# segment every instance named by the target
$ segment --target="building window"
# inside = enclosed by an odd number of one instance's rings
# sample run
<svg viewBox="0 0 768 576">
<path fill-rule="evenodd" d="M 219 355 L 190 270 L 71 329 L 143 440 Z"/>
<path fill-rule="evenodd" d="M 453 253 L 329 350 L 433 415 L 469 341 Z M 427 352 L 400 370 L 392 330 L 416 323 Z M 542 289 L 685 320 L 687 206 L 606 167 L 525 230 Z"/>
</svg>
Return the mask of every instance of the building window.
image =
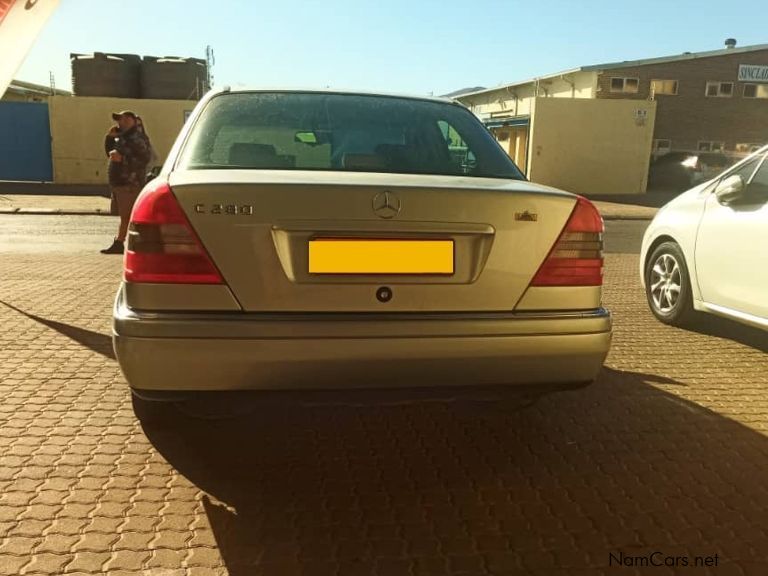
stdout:
<svg viewBox="0 0 768 576">
<path fill-rule="evenodd" d="M 678 80 L 663 80 L 655 79 L 651 81 L 651 90 L 653 94 L 673 95 L 677 95 L 678 91 Z"/>
<path fill-rule="evenodd" d="M 639 78 L 612 77 L 611 80 L 610 91 L 617 93 L 637 93 L 639 86 Z"/>
<path fill-rule="evenodd" d="M 745 84 L 743 94 L 744 98 L 749 98 L 768 99 L 768 84 Z"/>
<path fill-rule="evenodd" d="M 698 141 L 698 151 L 703 152 L 720 152 L 724 151 L 725 147 L 725 143 L 721 141 Z"/>
<path fill-rule="evenodd" d="M 733 82 L 726 82 L 708 81 L 706 84 L 706 91 L 705 93 L 707 97 L 731 97 L 733 94 Z"/>
<path fill-rule="evenodd" d="M 652 146 L 652 153 L 655 155 L 661 155 L 665 154 L 671 150 L 672 144 L 671 140 L 667 139 L 654 139 Z"/>
</svg>

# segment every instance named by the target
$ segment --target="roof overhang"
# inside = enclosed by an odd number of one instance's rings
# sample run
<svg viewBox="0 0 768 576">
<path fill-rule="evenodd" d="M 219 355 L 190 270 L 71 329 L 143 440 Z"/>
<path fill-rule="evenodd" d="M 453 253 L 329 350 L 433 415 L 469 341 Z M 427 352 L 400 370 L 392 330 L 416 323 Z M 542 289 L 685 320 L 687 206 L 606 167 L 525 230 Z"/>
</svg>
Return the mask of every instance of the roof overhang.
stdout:
<svg viewBox="0 0 768 576">
<path fill-rule="evenodd" d="M 482 94 L 486 94 L 501 91 L 508 91 L 513 88 L 531 85 L 541 81 L 555 79 L 572 74 L 584 71 L 584 68 L 575 68 L 524 80 L 489 88 L 479 91 L 462 94 L 456 97 L 455 97 L 458 101 L 464 98 Z"/>
<path fill-rule="evenodd" d="M 29 94 L 41 96 L 62 95 L 72 95 L 71 92 L 59 89 L 53 89 L 47 86 L 17 80 L 13 80 L 9 85 L 7 91 L 10 93 L 14 93 L 24 95 L 29 95 Z"/>
<path fill-rule="evenodd" d="M 698 52 L 688 52 L 678 55 L 646 59 L 606 63 L 582 67 L 583 71 L 599 71 L 620 68 L 670 63 L 707 58 L 726 56 L 736 54 L 747 53 L 764 50 L 768 50 L 768 44 L 762 44 L 758 45 L 753 45 L 736 48 L 729 48 L 710 51 Z"/>
<path fill-rule="evenodd" d="M 479 95 L 502 91 L 508 91 L 513 88 L 534 84 L 539 81 L 553 79 L 580 72 L 598 72 L 610 69 L 658 64 L 674 62 L 752 52 L 763 50 L 768 50 L 768 44 L 761 44 L 727 49 L 722 49 L 711 51 L 686 53 L 678 55 L 656 58 L 607 63 L 579 67 L 533 78 L 526 80 L 497 86 L 474 92 L 467 93 L 454 97 L 458 100 Z"/>
</svg>

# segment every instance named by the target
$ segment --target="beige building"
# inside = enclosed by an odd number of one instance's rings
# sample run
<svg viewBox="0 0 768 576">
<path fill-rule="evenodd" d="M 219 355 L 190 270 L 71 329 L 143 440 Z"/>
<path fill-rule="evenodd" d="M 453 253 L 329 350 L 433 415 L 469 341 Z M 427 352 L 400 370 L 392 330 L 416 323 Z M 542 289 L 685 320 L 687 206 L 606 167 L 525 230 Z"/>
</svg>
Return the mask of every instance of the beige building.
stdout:
<svg viewBox="0 0 768 576">
<path fill-rule="evenodd" d="M 736 48 L 734 40 L 728 40 L 725 49 L 666 57 L 586 66 L 501 86 L 461 94 L 455 98 L 468 106 L 486 125 L 513 159 L 531 178 L 543 183 L 569 182 L 564 165 L 535 166 L 541 159 L 532 146 L 537 120 L 549 124 L 550 119 L 541 118 L 544 108 L 536 104 L 544 100 L 597 100 L 596 109 L 612 101 L 630 102 L 630 122 L 644 122 L 645 130 L 615 131 L 607 124 L 616 120 L 613 110 L 605 114 L 597 113 L 573 140 L 564 140 L 565 132 L 561 133 L 562 159 L 589 148 L 595 155 L 584 159 L 593 173 L 603 175 L 607 172 L 634 174 L 641 163 L 646 174 L 651 155 L 665 153 L 672 150 L 725 152 L 736 155 L 745 153 L 768 140 L 765 128 L 768 124 L 768 44 Z M 625 154 L 628 134 L 635 134 L 641 139 L 631 146 L 641 156 L 631 161 Z M 636 180 L 633 176 L 621 188 L 603 193 L 636 192 Z M 652 126 L 652 135 L 646 151 L 647 126 Z M 617 164 L 616 151 L 620 151 L 621 163 Z"/>
<path fill-rule="evenodd" d="M 528 173 L 528 156 L 531 119 L 537 98 L 579 98 L 586 99 L 595 98 L 597 87 L 596 73 L 576 69 L 542 77 L 458 96 L 457 99 L 466 105 L 486 124 L 519 167 Z"/>
<path fill-rule="evenodd" d="M 102 98 L 96 97 L 64 97 L 58 96 L 49 98 L 53 169 L 53 181 L 58 184 L 105 184 L 107 180 L 107 162 L 104 150 L 104 138 L 111 124 L 111 112 L 131 109 L 143 119 L 154 149 L 163 163 L 188 115 L 196 105 L 195 101 Z"/>
</svg>

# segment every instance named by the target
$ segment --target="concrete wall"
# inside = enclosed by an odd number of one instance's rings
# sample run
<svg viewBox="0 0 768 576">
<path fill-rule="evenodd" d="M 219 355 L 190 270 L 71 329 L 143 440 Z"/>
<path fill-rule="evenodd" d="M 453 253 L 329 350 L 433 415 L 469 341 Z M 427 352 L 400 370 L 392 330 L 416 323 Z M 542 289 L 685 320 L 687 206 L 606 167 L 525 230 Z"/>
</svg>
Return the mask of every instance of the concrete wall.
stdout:
<svg viewBox="0 0 768 576">
<path fill-rule="evenodd" d="M 533 181 L 588 196 L 600 194 L 640 194 L 645 192 L 653 135 L 656 103 L 652 101 L 543 98 L 536 98 L 531 127 L 528 163 L 528 177 Z M 645 111 L 645 120 L 637 120 L 636 115 L 637 110 Z"/>
<path fill-rule="evenodd" d="M 107 160 L 104 154 L 103 144 L 106 133 L 112 124 L 111 112 L 129 109 L 142 117 L 153 146 L 163 162 L 184 122 L 185 111 L 190 111 L 196 106 L 196 101 L 157 100 L 54 96 L 49 99 L 54 177 L 54 182 L 58 184 L 103 184 L 107 182 Z"/>
</svg>

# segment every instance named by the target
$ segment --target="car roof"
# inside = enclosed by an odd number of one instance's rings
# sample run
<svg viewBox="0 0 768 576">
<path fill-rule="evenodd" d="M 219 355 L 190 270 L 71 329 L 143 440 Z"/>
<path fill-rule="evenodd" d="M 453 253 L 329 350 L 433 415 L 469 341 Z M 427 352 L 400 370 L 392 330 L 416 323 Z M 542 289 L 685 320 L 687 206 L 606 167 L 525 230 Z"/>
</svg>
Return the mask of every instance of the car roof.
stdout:
<svg viewBox="0 0 768 576">
<path fill-rule="evenodd" d="M 340 89 L 304 87 L 276 87 L 254 86 L 224 86 L 212 91 L 216 94 L 229 93 L 273 93 L 277 92 L 284 93 L 309 93 L 365 96 L 374 96 L 428 101 L 446 104 L 453 104 L 465 108 L 463 104 L 454 99 L 440 96 L 429 96 L 404 93 L 353 89 Z"/>
</svg>

